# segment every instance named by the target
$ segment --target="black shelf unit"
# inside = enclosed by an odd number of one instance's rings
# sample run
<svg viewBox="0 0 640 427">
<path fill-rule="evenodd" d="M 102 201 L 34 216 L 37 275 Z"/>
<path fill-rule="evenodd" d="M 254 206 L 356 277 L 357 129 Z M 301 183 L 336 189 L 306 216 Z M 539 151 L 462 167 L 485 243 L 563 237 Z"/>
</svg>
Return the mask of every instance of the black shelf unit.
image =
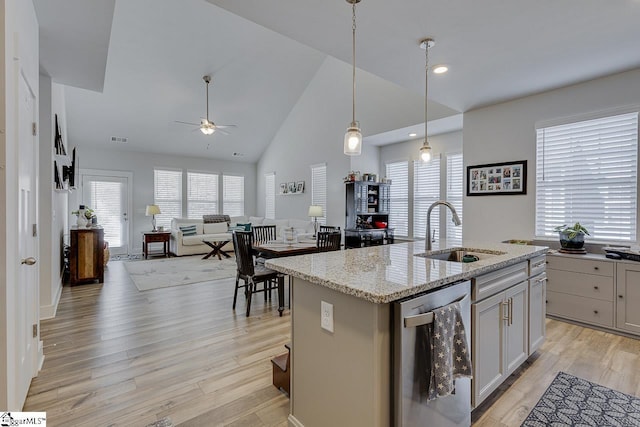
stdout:
<svg viewBox="0 0 640 427">
<path fill-rule="evenodd" d="M 383 222 L 388 224 L 390 209 L 390 184 L 365 181 L 357 181 L 345 183 L 346 205 L 345 236 L 351 237 L 345 240 L 345 247 L 360 247 L 364 245 L 390 243 L 394 238 L 388 239 L 388 235 L 393 235 L 392 231 L 386 228 L 379 228 L 375 227 L 376 222 Z"/>
</svg>

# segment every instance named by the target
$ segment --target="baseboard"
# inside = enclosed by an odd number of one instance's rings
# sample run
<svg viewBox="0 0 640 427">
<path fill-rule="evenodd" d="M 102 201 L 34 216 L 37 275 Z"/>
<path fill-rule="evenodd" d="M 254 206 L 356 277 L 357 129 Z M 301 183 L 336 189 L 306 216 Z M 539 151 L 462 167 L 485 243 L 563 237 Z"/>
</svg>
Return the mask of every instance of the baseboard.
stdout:
<svg viewBox="0 0 640 427">
<path fill-rule="evenodd" d="M 43 349 L 43 341 L 39 339 L 38 344 L 38 356 L 37 354 L 38 360 L 38 365 L 37 372 L 40 372 L 44 363 L 45 357 Z"/>
<path fill-rule="evenodd" d="M 303 425 L 293 414 L 289 414 L 288 419 L 288 423 L 290 427 L 304 427 L 304 423 Z"/>
<path fill-rule="evenodd" d="M 61 278 L 58 283 L 58 288 L 52 304 L 43 306 L 40 306 L 40 320 L 51 319 L 55 317 L 57 310 L 58 305 L 60 300 L 63 287 Z"/>
</svg>

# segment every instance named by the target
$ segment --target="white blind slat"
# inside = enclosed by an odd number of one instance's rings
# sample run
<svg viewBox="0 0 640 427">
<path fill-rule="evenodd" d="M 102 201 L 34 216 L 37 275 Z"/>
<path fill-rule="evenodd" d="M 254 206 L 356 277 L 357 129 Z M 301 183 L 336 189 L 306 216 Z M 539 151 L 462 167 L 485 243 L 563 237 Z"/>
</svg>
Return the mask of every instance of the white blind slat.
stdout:
<svg viewBox="0 0 640 427">
<path fill-rule="evenodd" d="M 536 237 L 558 237 L 553 227 L 580 222 L 592 233 L 587 238 L 594 241 L 621 242 L 635 242 L 637 230 L 637 161 L 638 139 L 638 112 L 629 113 L 537 129 L 536 192 Z"/>
<path fill-rule="evenodd" d="M 161 214 L 156 215 L 156 222 L 157 226 L 163 226 L 170 229 L 171 218 L 182 216 L 182 171 L 178 170 L 154 169 L 154 204 L 159 206 Z"/>
<path fill-rule="evenodd" d="M 408 182 L 408 161 L 386 163 L 386 176 L 392 180 L 390 188 L 390 204 L 389 227 L 394 229 L 395 236 L 408 236 L 408 211 L 409 205 Z"/>
<path fill-rule="evenodd" d="M 200 219 L 205 215 L 218 213 L 218 174 L 194 172 L 187 172 L 187 217 Z"/>
<path fill-rule="evenodd" d="M 463 217 L 463 179 L 464 175 L 463 164 L 463 157 L 462 153 L 456 153 L 447 155 L 447 171 L 446 194 L 446 200 L 454 206 L 459 217 L 462 221 L 462 226 L 455 226 L 452 220 L 452 214 L 450 210 L 446 209 L 446 226 L 447 240 L 449 244 L 458 245 L 462 245 L 462 232 L 464 224 Z"/>
<path fill-rule="evenodd" d="M 231 216 L 240 216 L 244 215 L 244 176 L 223 175 L 223 214 Z"/>
<path fill-rule="evenodd" d="M 325 163 L 320 165 L 315 165 L 311 166 L 311 182 L 312 190 L 311 201 L 312 205 L 322 206 L 323 217 L 316 218 L 319 224 L 326 225 L 327 209 L 327 169 Z"/>
<path fill-rule="evenodd" d="M 265 217 L 271 219 L 275 219 L 275 174 L 273 172 L 265 174 Z"/>
<path fill-rule="evenodd" d="M 440 158 L 433 158 L 430 162 L 426 163 L 419 161 L 414 161 L 414 188 L 413 201 L 414 205 L 413 232 L 413 237 L 426 238 L 427 210 L 432 204 L 440 199 Z M 440 237 L 439 225 L 440 223 L 439 217 L 440 209 L 433 209 L 431 217 L 431 231 L 433 236 L 434 230 L 436 238 Z"/>
</svg>

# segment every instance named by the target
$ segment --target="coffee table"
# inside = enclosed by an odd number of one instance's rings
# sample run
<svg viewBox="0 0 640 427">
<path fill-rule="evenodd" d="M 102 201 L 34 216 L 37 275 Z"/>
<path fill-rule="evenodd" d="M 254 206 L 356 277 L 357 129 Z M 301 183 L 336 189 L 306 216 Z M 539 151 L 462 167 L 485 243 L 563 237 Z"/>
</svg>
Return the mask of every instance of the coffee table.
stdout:
<svg viewBox="0 0 640 427">
<path fill-rule="evenodd" d="M 206 255 L 201 259 L 207 259 L 212 256 L 217 255 L 218 259 L 222 259 L 221 255 L 223 255 L 227 258 L 230 258 L 230 256 L 227 252 L 222 250 L 222 248 L 225 244 L 229 243 L 229 240 L 223 241 L 213 241 L 203 240 L 203 244 L 204 243 L 209 246 L 212 250 Z"/>
</svg>

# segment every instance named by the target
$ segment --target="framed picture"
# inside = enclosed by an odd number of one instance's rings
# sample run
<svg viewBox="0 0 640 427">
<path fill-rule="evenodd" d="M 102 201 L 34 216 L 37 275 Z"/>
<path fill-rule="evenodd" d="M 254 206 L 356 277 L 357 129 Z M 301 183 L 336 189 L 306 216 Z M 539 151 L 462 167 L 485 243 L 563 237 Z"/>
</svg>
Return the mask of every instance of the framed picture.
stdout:
<svg viewBox="0 0 640 427">
<path fill-rule="evenodd" d="M 296 184 L 296 192 L 299 193 L 303 193 L 304 191 L 305 182 L 303 181 L 298 181 Z"/>
<path fill-rule="evenodd" d="M 292 194 L 297 192 L 296 189 L 297 189 L 296 184 L 295 182 L 289 182 L 288 185 L 288 193 Z"/>
<path fill-rule="evenodd" d="M 504 195 L 526 195 L 527 160 L 518 161 L 488 164 L 467 167 L 467 196 Z"/>
<path fill-rule="evenodd" d="M 288 188 L 287 183 L 280 183 L 280 194 L 287 194 L 288 192 Z"/>
</svg>

